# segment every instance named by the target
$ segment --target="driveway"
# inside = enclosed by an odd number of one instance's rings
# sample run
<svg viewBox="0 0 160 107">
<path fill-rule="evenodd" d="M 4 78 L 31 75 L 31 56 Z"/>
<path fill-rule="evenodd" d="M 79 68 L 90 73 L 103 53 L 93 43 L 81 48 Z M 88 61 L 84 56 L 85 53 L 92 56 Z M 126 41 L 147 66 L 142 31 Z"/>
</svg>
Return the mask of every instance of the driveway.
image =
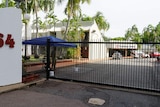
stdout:
<svg viewBox="0 0 160 107">
<path fill-rule="evenodd" d="M 89 82 L 104 84 L 112 85 L 129 87 L 136 88 L 153 90 L 160 91 L 160 67 L 160 63 L 155 62 L 156 59 L 152 58 L 144 58 L 140 59 L 132 59 L 112 60 L 107 60 L 92 62 L 87 63 L 79 64 L 72 66 L 60 68 L 57 69 L 55 73 L 55 77 L 58 78 L 74 80 Z M 78 68 L 78 70 L 75 70 L 75 68 Z"/>
<path fill-rule="evenodd" d="M 29 87 L 13 91 L 1 94 L 0 97 L 0 103 L 2 107 L 158 107 L 160 104 L 160 95 L 159 95 L 155 93 L 141 92 L 135 90 L 131 92 L 123 91 L 119 91 L 115 88 L 95 85 L 86 84 L 71 82 L 60 81 L 54 80 L 48 80 L 50 81 L 46 81 L 41 84 L 36 85 Z M 97 98 L 105 100 L 105 103 L 102 105 L 96 105 L 89 103 L 88 102 L 90 98 Z"/>
</svg>

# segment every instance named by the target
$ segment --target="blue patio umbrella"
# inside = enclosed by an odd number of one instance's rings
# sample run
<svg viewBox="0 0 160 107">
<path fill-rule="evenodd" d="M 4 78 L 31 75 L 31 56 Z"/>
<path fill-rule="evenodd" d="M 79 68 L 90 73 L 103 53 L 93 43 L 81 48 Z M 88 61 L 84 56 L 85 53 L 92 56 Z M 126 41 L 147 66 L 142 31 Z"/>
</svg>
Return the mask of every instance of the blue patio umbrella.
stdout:
<svg viewBox="0 0 160 107">
<path fill-rule="evenodd" d="M 72 43 L 67 43 L 67 41 L 57 38 L 53 36 L 42 36 L 44 37 L 35 38 L 28 40 L 23 41 L 22 44 L 27 45 L 43 45 L 41 46 L 46 45 L 47 45 L 47 41 L 49 38 L 50 42 L 50 46 L 54 46 L 67 47 L 76 47 L 76 44 Z"/>
<path fill-rule="evenodd" d="M 53 36 L 45 36 L 43 37 L 35 38 L 28 40 L 23 41 L 22 44 L 27 45 L 36 45 L 47 46 L 47 58 L 46 73 L 46 78 L 49 79 L 49 75 L 50 65 L 50 46 L 58 47 L 56 46 L 65 47 L 77 47 L 76 44 L 72 43 L 66 43 L 68 42 L 61 39 L 57 38 Z M 55 63 L 57 62 L 54 62 L 54 66 L 55 68 Z M 49 39 L 49 44 L 48 42 Z M 55 55 L 54 58 L 55 60 Z"/>
</svg>

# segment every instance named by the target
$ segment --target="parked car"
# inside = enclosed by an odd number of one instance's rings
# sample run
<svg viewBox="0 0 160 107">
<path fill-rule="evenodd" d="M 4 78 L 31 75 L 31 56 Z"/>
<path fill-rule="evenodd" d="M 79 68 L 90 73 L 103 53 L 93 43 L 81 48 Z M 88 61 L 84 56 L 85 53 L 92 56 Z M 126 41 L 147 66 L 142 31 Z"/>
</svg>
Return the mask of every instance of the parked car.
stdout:
<svg viewBox="0 0 160 107">
<path fill-rule="evenodd" d="M 142 58 L 150 58 L 150 55 L 145 53 L 142 53 Z"/>
<path fill-rule="evenodd" d="M 147 54 L 140 50 L 136 50 L 131 52 L 131 56 L 135 58 L 149 58 L 150 56 L 151 55 Z"/>
<path fill-rule="evenodd" d="M 113 53 L 112 58 L 113 59 L 122 59 L 122 56 L 120 52 L 117 51 Z"/>
<path fill-rule="evenodd" d="M 160 53 L 158 52 L 152 52 L 151 54 L 150 52 L 150 57 L 153 58 L 155 58 L 160 57 Z"/>
</svg>

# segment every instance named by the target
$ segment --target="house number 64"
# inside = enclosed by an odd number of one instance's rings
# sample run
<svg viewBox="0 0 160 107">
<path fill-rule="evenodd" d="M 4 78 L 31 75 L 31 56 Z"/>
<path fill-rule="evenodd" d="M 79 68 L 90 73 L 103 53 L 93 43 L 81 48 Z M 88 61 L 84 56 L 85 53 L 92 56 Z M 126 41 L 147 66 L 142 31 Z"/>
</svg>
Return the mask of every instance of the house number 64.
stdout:
<svg viewBox="0 0 160 107">
<path fill-rule="evenodd" d="M 7 39 L 5 40 L 3 40 L 4 35 L 1 33 L 0 34 L 0 48 L 4 46 L 4 44 L 7 45 L 9 45 L 10 48 L 14 48 L 15 41 L 14 40 L 12 37 L 12 35 L 10 34 L 7 35 Z"/>
</svg>

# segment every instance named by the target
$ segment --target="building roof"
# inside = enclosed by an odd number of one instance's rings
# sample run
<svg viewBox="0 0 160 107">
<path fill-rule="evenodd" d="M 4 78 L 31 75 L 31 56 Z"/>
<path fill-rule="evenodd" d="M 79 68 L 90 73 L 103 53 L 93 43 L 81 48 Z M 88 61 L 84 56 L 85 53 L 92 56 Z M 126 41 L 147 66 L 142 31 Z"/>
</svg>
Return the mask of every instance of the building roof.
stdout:
<svg viewBox="0 0 160 107">
<path fill-rule="evenodd" d="M 38 32 L 40 33 L 51 32 L 55 32 L 59 31 L 57 32 L 61 31 L 65 31 L 67 23 L 68 22 L 58 22 L 60 23 L 56 23 L 55 25 L 48 25 L 47 28 L 49 29 L 39 29 Z M 85 31 L 89 31 L 93 24 L 95 24 L 95 21 L 80 21 L 79 25 L 81 26 L 79 27 Z M 36 31 L 36 30 L 35 26 L 32 26 L 32 31 L 30 32 L 35 33 Z"/>
<path fill-rule="evenodd" d="M 53 26 L 50 30 L 51 32 L 56 31 L 62 31 L 66 29 L 67 22 L 62 22 L 64 23 L 60 22 L 62 23 L 57 23 L 54 28 Z M 80 28 L 84 30 L 89 30 L 90 28 L 94 23 L 94 21 L 80 21 L 79 25 L 80 23 Z"/>
</svg>

